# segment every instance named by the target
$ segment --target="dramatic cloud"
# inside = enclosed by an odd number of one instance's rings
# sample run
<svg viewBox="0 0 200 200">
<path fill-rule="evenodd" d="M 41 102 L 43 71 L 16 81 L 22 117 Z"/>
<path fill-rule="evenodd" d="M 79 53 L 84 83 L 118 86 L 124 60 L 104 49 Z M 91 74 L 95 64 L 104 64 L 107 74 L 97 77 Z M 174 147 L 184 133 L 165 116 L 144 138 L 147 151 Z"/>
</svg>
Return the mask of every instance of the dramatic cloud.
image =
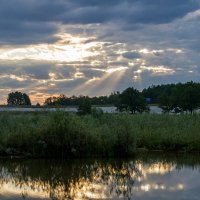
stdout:
<svg viewBox="0 0 200 200">
<path fill-rule="evenodd" d="M 200 81 L 200 40 L 199 36 L 200 30 L 200 0 L 101 0 L 58 0 L 54 1 L 48 0 L 15 0 L 11 1 L 1 0 L 0 13 L 0 87 L 1 94 L 0 103 L 4 102 L 8 92 L 17 90 L 27 92 L 35 102 L 42 101 L 49 95 L 56 95 L 62 93 L 69 95 L 78 94 L 97 95 L 108 94 L 115 90 L 122 90 L 129 86 L 133 86 L 142 89 L 150 85 L 174 82 Z"/>
</svg>

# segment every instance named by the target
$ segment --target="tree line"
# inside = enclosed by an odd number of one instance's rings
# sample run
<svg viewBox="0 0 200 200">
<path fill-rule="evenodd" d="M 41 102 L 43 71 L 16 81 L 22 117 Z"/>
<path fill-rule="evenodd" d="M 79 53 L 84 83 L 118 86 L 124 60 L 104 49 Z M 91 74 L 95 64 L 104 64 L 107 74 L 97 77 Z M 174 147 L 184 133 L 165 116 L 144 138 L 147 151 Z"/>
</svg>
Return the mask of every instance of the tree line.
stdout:
<svg viewBox="0 0 200 200">
<path fill-rule="evenodd" d="M 151 87 L 145 90 L 143 90 L 144 95 L 148 96 L 154 100 L 159 106 L 163 111 L 165 113 L 171 113 L 169 112 L 176 113 L 185 113 L 183 112 L 189 113 L 187 112 L 192 113 L 196 110 L 200 108 L 200 83 L 188 82 L 183 84 L 181 83 L 175 84 L 171 84 Z"/>
<path fill-rule="evenodd" d="M 130 87 L 121 92 L 116 92 L 112 93 L 108 96 L 91 97 L 85 96 L 75 96 L 67 97 L 66 95 L 62 94 L 58 96 L 53 96 L 46 99 L 43 106 L 79 106 L 80 109 L 87 107 L 88 112 L 92 111 L 90 110 L 91 105 L 97 105 L 101 106 L 112 105 L 116 107 L 118 111 L 123 112 L 136 113 L 149 112 L 149 104 L 156 104 L 162 109 L 164 113 L 168 113 L 172 112 L 175 113 L 179 113 L 188 112 L 193 113 L 196 109 L 200 108 L 200 83 L 196 83 L 191 81 L 192 82 L 173 84 L 169 84 L 153 86 L 146 88 L 141 92 L 134 88 Z M 32 104 L 29 97 L 27 94 L 19 92 L 15 92 L 8 94 L 7 104 L 15 106 L 20 105 L 26 105 L 28 106 Z"/>
</svg>

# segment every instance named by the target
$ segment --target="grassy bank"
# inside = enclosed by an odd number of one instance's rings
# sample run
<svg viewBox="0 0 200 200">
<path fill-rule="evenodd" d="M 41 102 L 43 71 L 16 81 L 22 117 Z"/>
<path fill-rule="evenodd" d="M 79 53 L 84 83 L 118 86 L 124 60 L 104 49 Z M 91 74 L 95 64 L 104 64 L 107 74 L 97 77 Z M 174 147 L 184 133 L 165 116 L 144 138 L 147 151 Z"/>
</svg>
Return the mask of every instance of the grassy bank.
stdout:
<svg viewBox="0 0 200 200">
<path fill-rule="evenodd" d="M 200 115 L 182 115 L 178 116 L 172 115 L 155 115 L 151 114 L 141 115 L 115 114 L 109 114 L 85 116 L 78 116 L 72 113 L 66 113 L 58 112 L 56 113 L 48 112 L 42 113 L 0 113 L 0 156 L 15 155 L 28 155 L 38 157 L 84 157 L 101 156 L 105 157 L 118 156 L 125 156 L 132 155 L 138 149 L 173 151 L 187 151 L 191 152 L 195 151 L 200 152 Z"/>
</svg>

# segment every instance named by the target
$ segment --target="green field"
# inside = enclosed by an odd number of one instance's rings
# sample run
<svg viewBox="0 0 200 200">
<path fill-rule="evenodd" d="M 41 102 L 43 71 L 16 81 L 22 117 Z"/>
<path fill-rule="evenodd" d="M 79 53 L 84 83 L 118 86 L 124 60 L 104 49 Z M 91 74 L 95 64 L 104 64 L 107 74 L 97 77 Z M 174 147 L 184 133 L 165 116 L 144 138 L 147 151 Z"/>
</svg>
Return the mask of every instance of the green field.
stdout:
<svg viewBox="0 0 200 200">
<path fill-rule="evenodd" d="M 60 112 L 20 113 L 16 112 L 8 113 L 1 112 L 0 115 L 0 156 L 19 156 L 42 157 L 59 157 L 63 158 L 80 157 L 121 157 L 133 155 L 136 151 L 147 150 L 177 151 L 190 152 L 200 152 L 200 115 L 196 114 L 192 115 L 163 115 L 145 114 L 141 115 L 117 114 L 103 114 L 93 113 L 93 115 L 83 116 L 78 116 L 77 114 Z"/>
</svg>

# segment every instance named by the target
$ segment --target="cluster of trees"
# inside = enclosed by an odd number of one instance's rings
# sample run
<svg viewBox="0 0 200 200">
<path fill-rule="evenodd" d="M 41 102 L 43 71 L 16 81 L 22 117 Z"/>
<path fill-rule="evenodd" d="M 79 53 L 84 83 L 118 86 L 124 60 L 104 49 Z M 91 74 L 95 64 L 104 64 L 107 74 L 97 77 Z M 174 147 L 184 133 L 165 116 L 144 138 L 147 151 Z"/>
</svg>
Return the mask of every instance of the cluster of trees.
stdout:
<svg viewBox="0 0 200 200">
<path fill-rule="evenodd" d="M 74 96 L 68 97 L 63 94 L 57 97 L 50 97 L 45 100 L 44 105 L 47 106 L 79 106 L 80 113 L 91 113 L 91 105 L 112 105 L 116 106 L 117 110 L 121 112 L 140 113 L 144 112 L 149 111 L 148 104 L 146 103 L 153 103 L 158 105 L 163 111 L 167 113 L 172 112 L 177 113 L 184 112 L 188 112 L 193 113 L 196 109 L 200 108 L 200 83 L 188 82 L 187 83 L 169 84 L 164 85 L 152 86 L 146 89 L 141 92 L 134 88 L 130 87 L 126 89 L 122 92 L 115 92 L 108 96 L 93 97 L 83 96 Z M 31 105 L 31 101 L 27 94 L 19 92 L 9 94 L 7 99 L 8 105 Z"/>
<path fill-rule="evenodd" d="M 160 85 L 156 86 L 152 86 L 148 88 L 143 90 L 142 92 L 145 97 L 151 99 L 153 103 L 157 104 L 163 111 L 167 113 L 172 112 L 176 113 L 187 112 L 193 113 L 196 109 L 200 108 L 200 83 L 196 83 L 191 81 L 191 82 L 184 83 Z"/>
<path fill-rule="evenodd" d="M 158 98 L 159 103 L 159 107 L 162 108 L 163 111 L 168 113 L 171 112 L 178 113 L 187 112 L 192 113 L 197 109 L 200 107 L 200 85 L 199 83 L 189 82 L 188 83 L 182 84 L 181 83 L 173 85 L 166 85 L 162 92 Z"/>
<path fill-rule="evenodd" d="M 77 96 L 67 97 L 63 94 L 57 97 L 50 97 L 46 99 L 44 105 L 49 106 L 79 106 L 79 110 L 84 113 L 87 112 L 87 113 L 91 112 L 91 109 L 89 109 L 90 105 L 112 105 L 116 106 L 118 111 L 123 112 L 138 113 L 136 112 L 141 113 L 149 110 L 146 102 L 144 97 L 141 92 L 133 88 L 129 87 L 121 93 L 119 92 L 115 92 L 108 96 L 93 97 L 83 96 Z M 83 109 L 83 108 L 87 108 L 88 109 Z M 84 112 L 81 110 L 85 110 Z"/>
<path fill-rule="evenodd" d="M 123 112 L 130 112 L 131 114 L 147 112 L 149 111 L 149 108 L 146 101 L 144 95 L 143 97 L 142 93 L 132 87 L 129 87 L 121 93 L 118 92 L 118 93 L 113 94 L 114 105 L 116 106 L 118 111 Z"/>
<path fill-rule="evenodd" d="M 80 105 L 81 102 L 86 98 L 86 96 L 81 95 L 79 96 L 75 96 L 67 97 L 66 95 L 62 94 L 58 96 L 56 96 L 50 97 L 45 100 L 44 105 L 49 106 L 76 106 Z M 112 95 L 109 96 L 105 96 L 93 97 L 88 97 L 88 95 L 87 98 L 89 98 L 92 105 L 109 105 L 113 104 L 112 97 Z"/>
</svg>

